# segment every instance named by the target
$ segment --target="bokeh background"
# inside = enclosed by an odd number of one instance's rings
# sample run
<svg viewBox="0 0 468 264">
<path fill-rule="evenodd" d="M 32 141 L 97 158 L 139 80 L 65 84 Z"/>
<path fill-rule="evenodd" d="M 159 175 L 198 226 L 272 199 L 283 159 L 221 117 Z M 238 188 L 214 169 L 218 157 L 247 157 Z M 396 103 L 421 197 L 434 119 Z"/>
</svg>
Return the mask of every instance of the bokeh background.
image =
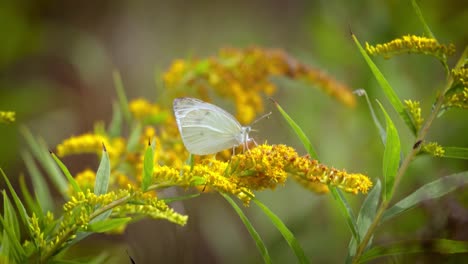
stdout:
<svg viewBox="0 0 468 264">
<path fill-rule="evenodd" d="M 362 42 L 381 43 L 406 34 L 423 35 L 423 29 L 408 1 L 266 1 L 120 1 L 105 1 L 1 0 L 0 5 L 0 109 L 17 111 L 17 122 L 11 126 L 0 125 L 0 165 L 13 180 L 25 172 L 19 153 L 26 147 L 18 131 L 19 125 L 26 125 L 52 147 L 65 138 L 92 130 L 94 122 L 101 120 L 109 122 L 116 95 L 112 80 L 112 70 L 120 70 L 128 98 L 141 97 L 158 101 L 164 94 L 157 84 L 161 75 L 176 58 L 202 57 L 216 54 L 220 48 L 228 46 L 242 48 L 254 45 L 282 49 L 303 62 L 323 70 L 354 89 L 365 88 L 372 98 L 378 98 L 388 107 L 379 87 L 350 37 L 350 29 Z M 91 237 L 72 249 L 71 254 L 84 255 L 110 251 L 116 263 L 129 263 L 127 252 L 138 263 L 256 263 L 262 260 L 253 241 L 232 209 L 220 196 L 207 194 L 199 198 L 175 205 L 176 209 L 189 215 L 189 223 L 184 227 L 177 227 L 166 222 L 145 220 L 132 225 L 121 235 L 109 236 L 99 235 Z M 312 86 L 278 78 L 273 81 L 281 88 L 275 97 L 308 134 L 324 164 L 350 171 L 368 174 L 371 178 L 380 177 L 383 148 L 364 101 L 361 97 L 356 108 L 350 110 Z M 258 193 L 259 198 L 279 215 L 297 237 L 310 259 L 316 262 L 343 262 L 350 233 L 331 196 L 313 194 L 291 181 L 277 190 Z M 467 194 L 465 187 L 443 199 L 430 202 L 387 223 L 377 232 L 376 243 L 383 243 L 403 239 L 442 238 L 468 240 L 468 232 L 462 227 L 468 225 Z M 429 56 L 409 55 L 385 60 L 381 58 L 374 59 L 401 98 L 421 100 L 423 115 L 430 111 L 432 100 L 445 80 L 443 68 L 437 60 Z M 456 44 L 457 52 L 449 61 L 453 64 L 467 43 L 468 7 L 466 1 L 444 1 L 428 0 L 420 3 L 423 14 L 440 42 Z M 467 163 L 459 160 L 437 159 L 426 156 L 415 160 L 397 193 L 401 198 L 421 185 L 442 176 L 468 169 Z M 429 137 L 443 145 L 468 147 L 467 133 L 468 119 L 463 109 L 448 112 L 436 121 Z M 284 240 L 258 208 L 253 205 L 245 210 L 264 239 L 275 262 L 286 263 L 294 257 Z M 272 118 L 260 122 L 256 127 L 260 132 L 254 135 L 256 142 L 281 143 L 293 146 L 301 153 L 305 153 L 298 139 L 278 113 L 274 112 Z M 94 157 L 73 157 L 64 160 L 73 173 L 86 167 L 98 167 Z M 413 143 L 409 132 L 393 112 L 389 109 L 400 131 L 404 151 L 408 151 Z M 347 195 L 356 211 L 365 196 Z M 405 258 L 428 260 L 442 256 L 420 255 Z M 267 110 L 274 110 L 272 105 L 267 105 Z"/>
</svg>

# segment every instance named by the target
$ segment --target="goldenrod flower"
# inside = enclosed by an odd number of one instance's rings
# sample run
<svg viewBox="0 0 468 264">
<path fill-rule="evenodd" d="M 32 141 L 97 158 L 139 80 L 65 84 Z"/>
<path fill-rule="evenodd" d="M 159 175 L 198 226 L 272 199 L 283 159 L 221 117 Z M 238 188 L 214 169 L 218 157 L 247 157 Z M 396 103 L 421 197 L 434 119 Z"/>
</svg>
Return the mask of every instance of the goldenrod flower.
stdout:
<svg viewBox="0 0 468 264">
<path fill-rule="evenodd" d="M 459 108 L 468 109 L 468 69 L 466 66 L 455 70 L 454 68 L 452 71 L 453 83 L 452 88 L 446 93 L 445 97 L 444 106 L 448 108 L 451 107 Z"/>
<path fill-rule="evenodd" d="M 445 153 L 445 151 L 443 147 L 437 143 L 435 142 L 428 142 L 430 143 L 425 143 L 422 148 L 423 151 L 432 155 L 436 157 L 443 157 Z"/>
<path fill-rule="evenodd" d="M 103 143 L 111 159 L 116 158 L 124 151 L 125 145 L 125 141 L 121 138 L 110 139 L 105 136 L 96 134 L 91 134 L 89 133 L 78 136 L 75 136 L 65 140 L 57 146 L 57 152 L 58 156 L 63 157 L 69 155 L 76 154 L 91 153 L 95 153 L 99 155 L 102 153 Z"/>
<path fill-rule="evenodd" d="M 422 125 L 424 120 L 421 115 L 421 113 L 420 102 L 416 101 L 409 100 L 405 100 L 404 102 L 406 106 L 406 108 L 409 112 L 412 118 L 416 128 L 418 130 L 420 129 Z"/>
<path fill-rule="evenodd" d="M 219 96 L 233 100 L 235 105 L 237 119 L 244 124 L 252 122 L 258 114 L 264 111 L 264 97 L 273 95 L 277 89 L 276 85 L 269 78 L 273 76 L 282 76 L 297 79 L 305 79 L 316 85 L 332 96 L 349 106 L 353 106 L 355 102 L 354 96 L 349 88 L 321 72 L 296 61 L 281 50 L 253 47 L 245 49 L 225 48 L 220 50 L 216 56 L 202 60 L 194 59 L 186 61 L 176 60 L 164 75 L 165 86 L 172 91 L 175 97 L 185 93 L 179 88 L 191 87 L 195 92 L 196 96 L 206 101 L 210 101 L 208 90 L 212 88 Z"/>
<path fill-rule="evenodd" d="M 436 39 L 429 38 L 412 35 L 408 35 L 401 38 L 395 39 L 389 42 L 383 44 L 371 45 L 366 42 L 366 51 L 371 55 L 381 55 L 385 57 L 385 58 L 389 58 L 394 55 L 402 54 L 407 53 L 416 53 L 423 54 L 432 55 L 440 59 L 442 59 L 446 56 L 454 55 L 455 51 L 455 46 L 452 44 L 444 45 L 438 43 Z"/>
<path fill-rule="evenodd" d="M 15 117 L 16 113 L 11 111 L 0 111 L 0 123 L 13 123 L 15 121 Z"/>
<path fill-rule="evenodd" d="M 158 119 L 161 119 L 159 120 L 152 120 L 155 121 L 161 121 L 159 122 L 165 121 L 165 120 L 169 114 L 167 111 L 161 109 L 159 105 L 155 104 L 153 104 L 144 99 L 140 98 L 141 99 L 136 99 L 129 102 L 129 109 L 135 119 L 138 120 L 142 121 L 146 119 L 147 118 L 152 118 L 150 117 L 156 118 L 158 114 L 161 115 Z"/>
</svg>

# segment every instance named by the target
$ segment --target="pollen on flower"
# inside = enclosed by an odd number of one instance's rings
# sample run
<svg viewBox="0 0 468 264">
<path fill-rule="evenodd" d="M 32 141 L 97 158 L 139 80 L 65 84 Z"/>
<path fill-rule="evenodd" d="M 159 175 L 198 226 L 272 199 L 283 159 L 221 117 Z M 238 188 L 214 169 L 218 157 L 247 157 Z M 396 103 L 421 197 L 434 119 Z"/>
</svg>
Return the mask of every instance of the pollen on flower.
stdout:
<svg viewBox="0 0 468 264">
<path fill-rule="evenodd" d="M 406 106 L 406 108 L 409 112 L 412 118 L 416 128 L 418 130 L 420 129 L 424 120 L 422 117 L 421 113 L 420 102 L 416 101 L 409 100 L 405 100 L 404 102 Z"/>
<path fill-rule="evenodd" d="M 15 117 L 16 113 L 11 111 L 0 111 L 0 123 L 13 123 L 15 121 Z"/>
<path fill-rule="evenodd" d="M 436 39 L 411 35 L 407 35 L 400 38 L 398 38 L 391 41 L 383 44 L 371 45 L 366 42 L 366 51 L 371 55 L 381 55 L 385 57 L 385 58 L 389 58 L 394 55 L 402 54 L 407 53 L 415 53 L 431 55 L 441 59 L 447 56 L 453 55 L 455 52 L 455 46 L 452 44 L 444 45 L 438 43 Z"/>
<path fill-rule="evenodd" d="M 436 142 L 427 142 L 429 143 L 425 143 L 422 148 L 423 151 L 432 155 L 436 157 L 443 157 L 445 153 L 445 151 L 443 147 Z"/>
</svg>

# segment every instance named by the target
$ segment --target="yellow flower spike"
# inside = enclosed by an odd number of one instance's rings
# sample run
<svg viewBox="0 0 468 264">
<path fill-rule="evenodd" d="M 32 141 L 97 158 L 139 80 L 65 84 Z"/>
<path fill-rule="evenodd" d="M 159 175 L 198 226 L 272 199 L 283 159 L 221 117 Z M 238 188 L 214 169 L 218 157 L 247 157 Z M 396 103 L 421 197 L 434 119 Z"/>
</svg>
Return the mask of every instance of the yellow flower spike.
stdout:
<svg viewBox="0 0 468 264">
<path fill-rule="evenodd" d="M 11 111 L 0 111 L 0 123 L 12 123 L 14 122 L 16 118 L 15 117 L 16 113 Z"/>
<path fill-rule="evenodd" d="M 383 44 L 371 45 L 366 42 L 366 51 L 371 55 L 381 55 L 385 57 L 385 58 L 389 58 L 394 55 L 409 53 L 415 53 L 431 55 L 443 60 L 443 57 L 453 55 L 455 52 L 455 46 L 451 44 L 446 45 L 440 44 L 434 39 L 425 37 L 421 37 L 413 35 L 408 35 L 398 38 L 391 41 Z"/>
<path fill-rule="evenodd" d="M 445 153 L 445 151 L 443 147 L 436 142 L 429 142 L 424 144 L 423 145 L 422 150 L 425 152 L 430 154 L 436 157 L 443 157 Z"/>
<path fill-rule="evenodd" d="M 406 108 L 409 112 L 410 113 L 416 128 L 418 130 L 420 129 L 422 125 L 424 120 L 422 117 L 421 113 L 420 102 L 416 101 L 409 100 L 405 100 L 404 102 L 406 106 Z"/>
<path fill-rule="evenodd" d="M 448 91 L 449 92 L 445 95 L 445 99 L 444 106 L 447 107 L 453 107 L 457 108 L 468 109 L 468 69 L 466 66 L 461 68 L 452 70 L 452 74 L 454 82 L 453 84 L 454 88 Z"/>
<path fill-rule="evenodd" d="M 88 133 L 77 136 L 71 137 L 65 140 L 57 146 L 57 155 L 60 157 L 76 154 L 91 153 L 95 153 L 100 156 L 102 152 L 102 145 L 104 144 L 109 155 L 111 159 L 115 159 L 119 157 L 125 149 L 125 141 L 121 138 L 117 138 L 110 140 L 106 137 L 102 135 Z"/>
</svg>

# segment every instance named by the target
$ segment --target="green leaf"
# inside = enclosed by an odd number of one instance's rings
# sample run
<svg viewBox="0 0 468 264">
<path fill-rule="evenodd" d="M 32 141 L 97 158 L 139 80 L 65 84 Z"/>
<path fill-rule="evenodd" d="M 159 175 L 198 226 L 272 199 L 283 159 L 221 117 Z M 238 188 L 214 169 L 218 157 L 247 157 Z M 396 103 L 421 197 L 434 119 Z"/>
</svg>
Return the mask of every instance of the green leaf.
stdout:
<svg viewBox="0 0 468 264">
<path fill-rule="evenodd" d="M 78 184 L 75 180 L 71 174 L 68 169 L 55 154 L 51 152 L 52 157 L 61 169 L 64 174 L 67 178 L 69 182 L 73 188 L 75 192 L 82 192 L 82 191 Z"/>
<path fill-rule="evenodd" d="M 108 128 L 108 134 L 111 138 L 121 136 L 122 126 L 123 121 L 122 118 L 122 112 L 118 104 L 114 102 L 112 106 L 113 108 L 113 113 L 111 121 Z"/>
<path fill-rule="evenodd" d="M 23 175 L 21 175 L 19 179 L 20 187 L 21 191 L 23 195 L 23 199 L 29 212 L 32 212 L 36 214 L 39 218 L 43 218 L 44 213 L 40 205 L 32 196 L 28 189 Z"/>
<path fill-rule="evenodd" d="M 436 39 L 434 35 L 426 22 L 424 18 L 420 9 L 415 0 L 411 0 L 412 6 L 417 16 L 424 28 L 425 33 L 427 36 L 431 38 Z"/>
<path fill-rule="evenodd" d="M 152 182 L 153 173 L 154 167 L 154 150 L 150 143 L 148 146 L 145 152 L 143 163 L 143 169 L 142 190 L 146 191 L 151 184 Z"/>
<path fill-rule="evenodd" d="M 468 159 L 468 148 L 456 147 L 443 147 L 444 149 L 444 153 L 443 157 L 461 159 Z"/>
<path fill-rule="evenodd" d="M 257 249 L 258 249 L 262 256 L 264 263 L 271 263 L 271 259 L 269 255 L 268 250 L 264 242 L 247 217 L 241 209 L 235 202 L 232 198 L 227 195 L 228 194 L 221 193 L 222 196 L 226 199 L 236 212 L 237 213 L 247 229 L 251 236 L 254 240 L 256 244 Z"/>
<path fill-rule="evenodd" d="M 50 191 L 44 177 L 36 165 L 30 153 L 22 150 L 21 154 L 33 183 L 35 196 L 38 202 L 44 213 L 48 211 L 52 211 L 54 209 L 54 205 L 53 200 L 51 196 Z"/>
<path fill-rule="evenodd" d="M 0 173 L 3 177 L 13 198 L 13 200 L 19 213 L 22 223 L 28 227 L 29 227 L 29 216 L 24 206 L 16 192 L 11 183 L 2 169 L 0 167 Z M 29 231 L 29 228 L 26 229 Z"/>
<path fill-rule="evenodd" d="M 129 110 L 129 106 L 125 91 L 121 77 L 120 73 L 116 70 L 114 70 L 113 73 L 113 77 L 114 83 L 119 101 L 120 107 L 120 108 L 127 123 L 130 124 L 131 118 L 131 114 Z"/>
<path fill-rule="evenodd" d="M 360 238 L 355 220 L 356 219 L 352 210 L 352 209 L 344 196 L 340 190 L 335 187 L 331 186 L 328 186 L 334 199 L 337 201 L 338 208 L 346 220 L 346 222 L 353 236 L 356 240 L 360 241 Z"/>
<path fill-rule="evenodd" d="M 401 213 L 406 211 L 414 207 L 423 201 L 438 198 L 468 183 L 468 171 L 450 175 L 449 175 L 424 185 L 410 195 L 406 197 L 400 201 L 384 212 L 382 219 L 382 222 L 390 219 L 396 216 Z"/>
<path fill-rule="evenodd" d="M 99 195 L 106 194 L 108 189 L 110 174 L 110 162 L 108 153 L 103 144 L 103 148 L 101 160 L 98 169 L 96 173 L 96 177 L 94 189 L 94 194 Z"/>
<path fill-rule="evenodd" d="M 280 232 L 290 247 L 293 251 L 299 263 L 310 263 L 310 262 L 304 252 L 299 243 L 292 233 L 281 220 L 279 217 L 274 214 L 271 210 L 258 200 L 256 198 L 252 198 L 252 199 L 268 217 L 273 224 Z"/>
<path fill-rule="evenodd" d="M 367 102 L 368 106 L 370 112 L 375 125 L 376 125 L 378 131 L 383 144 L 385 144 L 386 133 L 376 115 L 372 105 L 370 101 L 366 91 L 363 89 L 359 89 L 353 92 L 359 96 L 364 96 Z"/>
<path fill-rule="evenodd" d="M 1 249 L 2 255 L 8 256 L 13 259 L 20 264 L 25 257 L 24 249 L 23 249 L 19 240 L 20 235 L 18 223 L 15 211 L 5 191 L 3 191 L 4 205 L 4 217 L 0 214 L 0 222 L 1 226 L 0 230 L 3 229 L 2 241 L 0 251 Z"/>
<path fill-rule="evenodd" d="M 127 151 L 130 152 L 136 152 L 139 147 L 139 142 L 142 131 L 142 128 L 140 124 L 136 124 L 138 125 L 135 125 L 130 133 L 130 134 L 127 145 Z"/>
<path fill-rule="evenodd" d="M 166 198 L 164 198 L 158 199 L 162 201 L 163 201 L 167 204 L 178 201 L 181 201 L 190 199 L 195 198 L 201 195 L 199 194 L 201 193 L 197 193 L 193 194 L 182 196 Z"/>
<path fill-rule="evenodd" d="M 9 198 L 5 191 L 1 191 L 3 192 L 3 200 L 4 218 L 5 222 L 9 227 L 15 239 L 19 241 L 21 236 L 20 235 L 20 228 L 18 222 L 18 221 L 14 207 L 13 207 Z"/>
<path fill-rule="evenodd" d="M 123 218 L 118 218 L 108 219 L 91 223 L 89 226 L 89 231 L 100 233 L 107 232 L 115 229 L 121 226 L 126 224 L 131 221 L 131 217 L 125 217 Z"/>
<path fill-rule="evenodd" d="M 62 197 L 67 197 L 68 185 L 67 181 L 65 177 L 61 172 L 57 165 L 50 155 L 50 153 L 44 141 L 39 142 L 33 137 L 31 133 L 26 127 L 22 126 L 20 130 L 27 142 L 34 156 L 40 163 L 46 171 L 52 182 L 56 187 L 62 195 Z"/>
<path fill-rule="evenodd" d="M 383 246 L 377 246 L 366 251 L 361 257 L 360 262 L 366 262 L 380 257 L 387 256 L 403 254 L 423 253 L 433 252 L 431 253 L 449 254 L 464 253 L 468 252 L 468 241 L 460 241 L 444 239 L 434 239 L 432 240 L 420 240 L 402 241 Z"/>
<path fill-rule="evenodd" d="M 393 107 L 403 120 L 414 135 L 416 135 L 417 131 L 415 125 L 414 125 L 410 116 L 406 110 L 404 106 L 393 89 L 380 71 L 368 55 L 361 45 L 359 41 L 353 33 L 352 37 L 362 55 L 366 61 L 385 94 L 388 99 Z"/>
<path fill-rule="evenodd" d="M 379 204 L 379 200 L 381 192 L 381 183 L 379 179 L 377 179 L 376 184 L 364 200 L 357 218 L 357 223 L 356 221 L 358 232 L 360 237 L 364 237 L 374 218 L 376 213 L 378 204 Z M 357 248 L 357 244 L 361 242 L 356 240 L 352 238 L 349 245 L 348 250 L 349 248 L 348 256 L 351 257 L 355 254 Z"/>
<path fill-rule="evenodd" d="M 383 112 L 385 116 L 386 122 L 386 132 L 385 147 L 383 159 L 383 173 L 385 182 L 384 187 L 384 193 L 383 200 L 390 200 L 393 194 L 393 188 L 395 181 L 395 177 L 398 171 L 400 159 L 400 140 L 396 129 L 392 121 L 386 112 L 383 106 L 377 101 Z"/>
<path fill-rule="evenodd" d="M 299 138 L 306 149 L 307 153 L 309 154 L 312 159 L 318 159 L 318 157 L 310 141 L 303 131 L 300 127 L 283 109 L 277 102 L 270 98 L 274 103 L 277 108 L 283 117 L 294 131 Z"/>
</svg>

